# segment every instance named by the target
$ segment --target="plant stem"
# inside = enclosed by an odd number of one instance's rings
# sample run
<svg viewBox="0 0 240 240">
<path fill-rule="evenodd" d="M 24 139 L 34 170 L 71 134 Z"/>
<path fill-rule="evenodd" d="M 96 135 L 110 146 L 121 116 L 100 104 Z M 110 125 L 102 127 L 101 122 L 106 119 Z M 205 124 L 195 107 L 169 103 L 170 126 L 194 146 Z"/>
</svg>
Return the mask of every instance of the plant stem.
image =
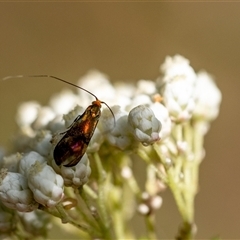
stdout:
<svg viewBox="0 0 240 240">
<path fill-rule="evenodd" d="M 116 239 L 120 240 L 125 239 L 124 229 L 123 218 L 121 208 L 117 209 L 115 207 L 115 210 L 113 212 L 114 230 L 115 228 Z"/>
<path fill-rule="evenodd" d="M 66 213 L 62 205 L 63 204 L 60 204 L 56 206 L 56 208 L 58 211 L 60 215 L 60 217 L 62 221 L 62 223 L 69 223 L 82 230 L 86 232 L 89 232 L 89 228 L 81 224 L 74 222 Z"/>
<path fill-rule="evenodd" d="M 145 219 L 147 228 L 148 239 L 155 239 L 153 240 L 157 239 L 156 233 L 154 225 L 155 225 L 155 215 L 154 213 L 152 214 L 146 215 Z"/>
<path fill-rule="evenodd" d="M 98 180 L 98 203 L 100 214 L 102 218 L 100 221 L 102 220 L 102 222 L 104 226 L 103 232 L 105 240 L 106 239 L 110 239 L 112 238 L 110 232 L 111 228 L 110 227 L 110 217 L 108 216 L 108 212 L 106 206 L 105 191 L 105 187 L 104 185 L 106 181 L 106 173 L 102 165 L 101 160 L 98 154 L 99 153 L 94 153 L 94 155 L 93 155 L 95 160 L 98 172 L 99 177 Z"/>
<path fill-rule="evenodd" d="M 186 142 L 187 148 L 179 148 L 176 155 L 172 154 L 171 157 L 172 165 L 168 167 L 165 163 L 165 158 L 167 157 L 163 154 L 161 152 L 157 145 L 153 146 L 155 150 L 159 156 L 165 168 L 167 175 L 166 183 L 171 190 L 178 208 L 183 220 L 183 223 L 179 231 L 177 238 L 179 240 L 188 240 L 193 239 L 194 233 L 193 229 L 194 217 L 194 199 L 196 194 L 196 190 L 198 185 L 198 168 L 199 164 L 194 160 L 195 153 L 193 149 L 194 143 L 196 146 L 196 135 L 195 137 L 195 142 L 193 134 L 195 130 L 193 130 L 191 124 L 176 124 L 173 131 L 175 145 L 178 146 L 178 143 L 182 143 Z M 203 147 L 198 145 L 195 147 L 199 150 Z"/>
</svg>

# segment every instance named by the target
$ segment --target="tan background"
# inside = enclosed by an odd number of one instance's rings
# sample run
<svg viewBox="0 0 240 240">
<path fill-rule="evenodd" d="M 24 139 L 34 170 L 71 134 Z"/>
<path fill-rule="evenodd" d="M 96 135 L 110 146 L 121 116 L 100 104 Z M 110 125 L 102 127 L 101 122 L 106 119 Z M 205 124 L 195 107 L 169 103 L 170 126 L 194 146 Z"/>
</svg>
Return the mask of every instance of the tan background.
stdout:
<svg viewBox="0 0 240 240">
<path fill-rule="evenodd" d="M 190 60 L 193 67 L 197 70 L 203 68 L 215 75 L 217 83 L 223 94 L 223 101 L 219 118 L 213 124 L 211 130 L 207 136 L 205 144 L 207 155 L 201 167 L 200 177 L 200 192 L 196 200 L 196 221 L 198 225 L 198 238 L 208 238 L 218 234 L 223 238 L 240 238 L 240 154 L 239 135 L 240 113 L 239 109 L 240 97 L 240 3 L 108 3 L 18 3 L 0 3 L 0 77 L 18 74 L 52 74 L 69 80 L 73 82 L 91 68 L 96 68 L 108 74 L 112 80 L 131 80 L 135 81 L 140 78 L 153 79 L 157 78 L 159 65 L 163 62 L 166 55 L 181 54 Z M 14 115 L 19 102 L 34 99 L 46 104 L 51 94 L 63 88 L 63 84 L 47 79 L 21 79 L 0 83 L 0 145 L 6 145 L 11 135 L 15 131 Z M 159 212 L 158 225 L 158 231 L 161 238 L 172 238 L 176 232 L 180 218 L 169 192 L 163 193 L 164 203 L 162 208 Z"/>
</svg>

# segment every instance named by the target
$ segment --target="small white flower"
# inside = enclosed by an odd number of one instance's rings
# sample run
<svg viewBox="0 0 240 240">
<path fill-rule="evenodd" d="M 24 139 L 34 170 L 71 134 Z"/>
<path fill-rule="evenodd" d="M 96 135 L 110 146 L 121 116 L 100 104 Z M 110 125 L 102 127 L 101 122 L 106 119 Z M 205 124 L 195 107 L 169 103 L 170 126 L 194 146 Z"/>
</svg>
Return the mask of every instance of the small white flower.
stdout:
<svg viewBox="0 0 240 240">
<path fill-rule="evenodd" d="M 43 205 L 48 207 L 52 207 L 56 205 L 62 200 L 64 196 L 63 187 L 63 179 L 60 175 L 56 174 L 52 167 L 48 165 L 45 163 L 41 163 L 37 160 L 30 168 L 29 172 L 28 173 L 28 185 L 31 190 L 32 190 L 34 197 L 35 200 L 39 203 Z"/>
<path fill-rule="evenodd" d="M 21 104 L 20 105 L 18 108 L 16 118 L 16 122 L 17 122 L 19 126 L 30 126 L 36 119 L 38 115 L 38 112 L 41 107 L 41 106 L 38 102 L 34 101 L 28 101 L 30 102 L 25 102 Z"/>
<path fill-rule="evenodd" d="M 192 113 L 194 109 L 195 105 L 194 92 L 194 86 L 190 84 L 186 81 L 183 79 L 177 79 L 176 81 L 169 83 L 166 84 L 164 88 L 163 94 L 164 104 L 168 110 L 171 117 L 173 121 L 179 122 L 188 120 L 192 117 Z"/>
<path fill-rule="evenodd" d="M 195 107 L 194 90 L 196 79 L 196 75 L 193 69 L 189 64 L 189 61 L 180 55 L 177 55 L 173 57 L 167 57 L 164 64 L 161 67 L 162 71 L 164 75 L 162 79 L 162 83 L 163 88 L 161 89 L 162 97 L 163 95 L 164 104 L 168 110 L 172 120 L 178 122 L 189 120 L 192 116 L 192 113 Z"/>
<path fill-rule="evenodd" d="M 50 103 L 49 103 L 53 110 L 56 114 L 66 114 L 71 110 L 78 104 L 78 100 L 79 100 L 78 96 L 68 89 L 68 90 L 66 89 L 59 93 L 54 95 L 50 100 Z"/>
<path fill-rule="evenodd" d="M 19 163 L 22 158 L 22 155 L 19 153 L 15 153 L 17 154 L 12 154 L 8 156 L 4 157 L 3 158 L 1 162 L 1 166 L 0 167 L 3 168 L 7 168 L 9 172 L 18 172 Z"/>
<path fill-rule="evenodd" d="M 80 107 L 82 106 L 76 105 L 74 109 L 73 109 L 69 112 L 68 113 L 63 115 L 63 119 L 65 122 L 65 126 L 66 128 L 70 128 L 72 124 L 73 124 L 75 120 L 78 116 L 83 114 L 84 110 L 84 108 Z"/>
<path fill-rule="evenodd" d="M 37 118 L 36 119 L 32 124 L 33 129 L 41 129 L 43 128 L 51 121 L 56 117 L 56 115 L 50 107 L 45 106 L 45 107 L 40 108 L 38 112 Z"/>
<path fill-rule="evenodd" d="M 114 119 L 111 113 L 105 109 L 104 109 L 98 126 L 101 131 L 102 132 L 106 134 L 106 137 L 111 145 L 115 146 L 123 150 L 124 149 L 128 148 L 132 144 L 133 140 L 133 138 L 130 132 L 127 113 L 126 111 L 122 110 L 120 106 L 113 106 L 112 109 L 115 119 L 115 125 L 114 123 Z"/>
<path fill-rule="evenodd" d="M 180 55 L 176 55 L 172 57 L 168 56 L 167 56 L 164 63 L 162 64 L 160 68 L 161 70 L 164 75 L 162 81 L 165 83 L 169 83 L 176 80 L 180 78 L 183 79 L 191 85 L 194 84 L 196 77 L 196 75 L 194 69 L 190 66 L 189 61 L 189 60 Z"/>
<path fill-rule="evenodd" d="M 108 134 L 107 133 L 107 138 L 110 144 L 119 148 L 122 150 L 129 148 L 130 146 L 133 147 L 134 143 L 133 138 L 130 132 L 128 121 L 128 116 L 126 115 L 121 117 L 117 120 L 116 121 L 116 125 L 112 131 Z"/>
<path fill-rule="evenodd" d="M 103 133 L 107 133 L 112 131 L 114 129 L 116 122 L 113 121 L 117 121 L 120 117 L 128 115 L 127 114 L 127 112 L 123 110 L 122 109 L 119 105 L 114 105 L 116 106 L 111 107 L 112 113 L 113 111 L 114 117 L 112 114 L 107 108 L 103 109 L 97 128 Z"/>
<path fill-rule="evenodd" d="M 46 237 L 47 233 L 47 232 L 51 227 L 50 219 L 50 215 L 44 213 L 43 211 L 39 210 L 34 210 L 36 211 L 28 212 L 19 212 L 18 214 L 24 227 L 24 230 L 31 234 L 35 237 L 37 236 Z"/>
<path fill-rule="evenodd" d="M 86 152 L 89 153 L 97 152 L 100 148 L 102 143 L 103 143 L 104 139 L 104 135 L 103 134 L 99 129 L 100 128 L 96 128 L 88 145 Z"/>
<path fill-rule="evenodd" d="M 124 166 L 121 171 L 121 176 L 125 179 L 130 179 L 132 176 L 133 175 L 132 170 L 129 166 Z"/>
<path fill-rule="evenodd" d="M 87 182 L 89 177 L 91 173 L 91 169 L 89 165 L 89 161 L 87 155 L 88 154 L 84 154 L 81 160 L 81 161 L 77 162 L 79 163 L 73 167 L 67 167 L 61 166 L 61 175 L 63 178 L 65 186 L 70 186 L 78 188 Z"/>
<path fill-rule="evenodd" d="M 131 101 L 130 105 L 126 106 L 126 110 L 129 111 L 134 108 L 140 105 L 148 105 L 152 104 L 152 102 L 151 97 L 145 94 L 138 94 L 140 95 L 136 95 Z"/>
<path fill-rule="evenodd" d="M 162 140 L 169 136 L 171 132 L 172 127 L 172 123 L 170 117 L 169 118 L 169 113 L 166 107 L 160 103 L 158 102 L 156 102 L 152 104 L 151 103 L 150 108 L 153 110 L 154 114 L 159 121 L 161 122 L 162 126 L 160 133 L 159 131 L 159 136 L 161 140 Z"/>
<path fill-rule="evenodd" d="M 157 90 L 156 87 L 156 83 L 151 80 L 142 80 L 144 79 L 137 81 L 137 86 L 136 93 L 139 94 L 144 94 L 151 95 L 155 94 Z"/>
<path fill-rule="evenodd" d="M 142 194 L 142 199 L 143 203 L 140 204 L 138 208 L 138 210 L 141 214 L 146 215 L 146 214 L 150 214 L 154 211 L 155 211 L 161 207 L 162 203 L 162 198 L 159 196 L 158 195 L 154 195 L 152 196 L 145 192 L 143 193 Z"/>
<path fill-rule="evenodd" d="M 34 200 L 32 192 L 29 188 L 28 185 L 27 178 L 23 175 L 19 173 L 7 172 L 6 173 L 6 169 L 1 169 L 0 176 L 0 198 L 3 204 L 9 208 L 14 209 L 21 212 L 28 212 L 38 208 L 38 203 Z"/>
<path fill-rule="evenodd" d="M 14 139 L 14 150 L 18 152 L 23 152 L 27 151 L 31 149 L 30 146 L 32 141 L 35 136 L 35 131 L 29 126 L 23 126 L 22 128 L 21 126 Z"/>
<path fill-rule="evenodd" d="M 96 70 L 91 70 L 84 76 L 80 78 L 77 84 L 81 87 L 82 87 L 96 95 L 98 99 L 103 100 L 101 101 L 109 102 L 113 100 L 115 96 L 115 90 L 111 83 L 109 82 L 108 77 L 104 74 Z M 87 93 L 80 89 L 78 89 L 79 94 L 81 102 L 81 106 L 85 106 L 86 107 L 92 102 L 92 98 L 94 98 L 88 93 Z"/>
<path fill-rule="evenodd" d="M 114 83 L 114 86 L 116 93 L 114 98 L 112 102 L 111 100 L 111 106 L 116 105 L 122 105 L 120 106 L 124 109 L 127 106 L 131 104 L 133 95 L 136 91 L 136 87 L 131 83 L 127 82 L 116 82 L 118 83 Z"/>
<path fill-rule="evenodd" d="M 136 139 L 146 146 L 152 144 L 157 141 L 160 140 L 159 135 L 159 133 L 161 129 L 161 125 L 160 121 L 156 118 L 152 110 L 148 107 L 143 105 L 139 105 L 139 106 L 132 109 L 129 114 L 128 118 L 128 122 L 130 125 L 132 129 L 132 131 Z"/>
<path fill-rule="evenodd" d="M 52 157 L 48 159 L 48 164 L 54 169 L 55 173 L 59 174 L 60 176 L 61 174 L 61 166 L 63 165 L 60 165 L 60 166 L 56 164 L 55 159 Z M 50 154 L 53 155 L 53 154 L 54 153 Z M 53 152 L 53 149 L 52 150 Z"/>
<path fill-rule="evenodd" d="M 219 110 L 220 105 L 222 97 L 220 90 L 217 87 L 214 81 L 211 76 L 207 73 L 203 71 L 198 73 L 197 78 L 195 91 L 196 101 L 196 106 L 193 113 L 195 119 L 198 119 L 207 121 L 211 121 L 215 119 L 218 116 Z"/>
<path fill-rule="evenodd" d="M 145 203 L 140 203 L 142 204 L 139 204 L 137 209 L 139 213 L 143 215 L 147 215 L 149 213 L 150 209 Z"/>
<path fill-rule="evenodd" d="M 153 210 L 156 210 L 160 208 L 162 204 L 163 201 L 161 197 L 157 195 L 155 196 L 153 196 L 151 200 L 150 204 Z"/>
<path fill-rule="evenodd" d="M 43 163 L 47 162 L 46 161 L 46 159 L 38 153 L 33 151 L 30 152 L 25 154 L 22 158 L 19 164 L 19 172 L 24 175 L 27 176 L 31 166 L 35 164 L 36 161 Z"/>
<path fill-rule="evenodd" d="M 39 130 L 36 135 L 34 139 L 31 144 L 33 150 L 37 152 L 43 156 L 45 156 L 49 155 L 52 146 L 50 142 L 50 141 L 52 138 L 52 136 L 50 132 L 45 130 Z"/>
<path fill-rule="evenodd" d="M 63 116 L 61 115 L 57 115 L 54 119 L 50 121 L 46 127 L 49 130 L 53 133 L 60 132 L 66 129 L 65 124 L 64 126 Z"/>
<path fill-rule="evenodd" d="M 136 88 L 135 84 L 134 84 L 129 81 L 125 82 L 122 81 L 118 82 L 114 82 L 114 87 L 117 95 L 122 96 L 124 96 L 128 98 L 128 99 L 132 98 L 134 93 L 136 92 Z"/>
</svg>

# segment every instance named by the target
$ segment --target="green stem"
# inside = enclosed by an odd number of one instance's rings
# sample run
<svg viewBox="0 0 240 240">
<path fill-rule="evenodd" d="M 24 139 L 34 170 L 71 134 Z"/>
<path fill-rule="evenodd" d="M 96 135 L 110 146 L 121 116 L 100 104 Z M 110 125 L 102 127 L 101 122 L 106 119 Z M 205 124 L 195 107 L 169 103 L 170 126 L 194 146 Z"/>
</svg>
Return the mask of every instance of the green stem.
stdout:
<svg viewBox="0 0 240 240">
<path fill-rule="evenodd" d="M 165 184 L 167 181 L 166 176 L 160 172 L 158 168 L 153 164 L 152 165 L 152 160 L 150 158 L 146 153 L 145 151 L 140 148 L 139 148 L 137 152 L 138 156 L 139 156 L 149 165 L 151 165 L 152 169 L 153 167 L 156 173 Z M 152 144 L 153 148 L 157 153 L 159 157 L 160 158 L 161 158 L 159 154 L 160 154 L 160 152 L 158 148 L 158 145 L 156 144 Z"/>
<path fill-rule="evenodd" d="M 113 214 L 114 227 L 116 236 L 116 239 L 120 240 L 125 239 L 124 228 L 123 218 L 121 209 L 115 208 L 112 214 Z"/>
<path fill-rule="evenodd" d="M 85 194 L 84 195 L 86 198 L 87 199 L 86 195 L 87 195 L 94 200 L 97 200 L 98 196 L 97 195 L 89 186 L 85 184 L 83 187 L 83 190 L 81 194 Z"/>
<path fill-rule="evenodd" d="M 157 239 L 155 228 L 155 215 L 153 214 L 148 214 L 150 215 L 146 215 L 145 219 L 147 228 L 147 231 L 148 239 Z"/>
<path fill-rule="evenodd" d="M 187 148 L 184 152 L 184 149 L 179 149 L 176 156 L 173 154 L 171 155 L 171 159 L 173 163 L 170 167 L 165 164 L 164 165 L 166 156 L 162 154 L 159 148 L 155 145 L 155 149 L 161 160 L 164 166 L 167 173 L 167 182 L 166 182 L 171 190 L 181 216 L 182 216 L 183 222 L 182 226 L 179 232 L 177 239 L 186 240 L 193 239 L 193 234 L 192 227 L 194 220 L 194 200 L 196 192 L 196 187 L 198 183 L 196 181 L 196 164 L 192 158 L 191 160 L 191 156 L 195 156 L 192 149 L 192 144 L 193 138 L 192 136 L 193 132 L 192 128 L 190 124 L 178 124 L 174 126 L 173 135 L 175 142 L 176 147 L 178 142 L 187 142 Z"/>
<path fill-rule="evenodd" d="M 96 233 L 97 231 L 99 236 L 99 230 L 100 232 L 99 226 L 101 222 L 99 218 L 97 213 L 93 213 L 91 204 L 90 203 L 85 191 L 86 187 L 86 185 L 82 188 L 76 189 L 75 193 L 78 199 L 79 204 L 80 203 L 85 204 L 86 208 L 81 205 L 78 207 L 78 209 L 82 216 L 84 221 L 88 223 L 89 226 L 91 226 L 91 228 L 95 230 Z M 101 226 L 100 227 L 101 229 Z"/>
<path fill-rule="evenodd" d="M 56 208 L 58 211 L 60 215 L 59 217 L 61 218 L 63 224 L 64 223 L 69 223 L 82 230 L 89 233 L 90 231 L 91 230 L 87 227 L 81 224 L 75 222 L 68 216 L 63 207 L 62 204 L 58 204 L 56 207 Z"/>
<path fill-rule="evenodd" d="M 94 153 L 94 155 L 93 155 L 95 160 L 98 172 L 99 177 L 98 182 L 98 203 L 100 214 L 102 218 L 102 222 L 104 226 L 104 232 L 103 230 L 104 238 L 107 239 L 111 239 L 111 234 L 110 229 L 111 231 L 110 222 L 110 218 L 106 207 L 105 188 L 106 177 L 106 173 L 102 165 L 101 160 L 98 154 L 99 153 Z"/>
<path fill-rule="evenodd" d="M 168 170 L 168 185 L 170 189 L 171 190 L 175 200 L 176 204 L 181 215 L 184 221 L 188 221 L 188 218 L 186 214 L 186 207 L 185 202 L 183 197 L 181 187 L 180 189 L 178 183 L 175 182 L 174 177 L 174 172 L 170 170 Z"/>
</svg>

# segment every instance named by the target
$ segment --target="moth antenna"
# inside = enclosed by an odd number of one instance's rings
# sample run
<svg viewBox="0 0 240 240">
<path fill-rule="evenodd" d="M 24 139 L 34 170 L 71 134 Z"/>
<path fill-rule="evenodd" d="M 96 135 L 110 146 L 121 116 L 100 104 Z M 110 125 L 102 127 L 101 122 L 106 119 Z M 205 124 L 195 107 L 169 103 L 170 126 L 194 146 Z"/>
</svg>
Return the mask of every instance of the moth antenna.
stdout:
<svg viewBox="0 0 240 240">
<path fill-rule="evenodd" d="M 94 97 L 96 97 L 94 98 L 98 101 L 100 100 L 95 96 L 97 95 L 95 95 L 89 91 L 77 85 L 60 78 L 55 76 L 43 74 L 44 75 L 23 75 L 9 76 L 2 78 L 3 81 L 14 78 L 29 78 L 33 77 L 40 78 L 52 78 L 59 81 L 63 82 L 69 85 L 73 86 L 82 90 L 88 93 Z M 99 101 L 103 104 L 107 106 L 107 107 L 110 111 L 114 119 L 114 128 L 116 125 L 116 121 L 115 116 L 112 110 L 107 103 Z"/>
<path fill-rule="evenodd" d="M 13 78 L 29 78 L 33 77 L 40 78 L 52 78 L 65 83 L 80 89 L 88 93 L 94 97 L 95 97 L 96 101 L 97 100 L 99 99 L 94 94 L 87 90 L 77 85 L 60 78 L 55 76 L 49 75 L 18 75 L 14 76 L 8 76 L 3 78 L 2 80 L 7 80 Z"/>
<path fill-rule="evenodd" d="M 100 102 L 103 104 L 108 108 L 112 115 L 114 119 L 114 127 L 116 127 L 116 121 L 115 116 L 112 110 L 107 103 L 103 102 Z"/>
</svg>

